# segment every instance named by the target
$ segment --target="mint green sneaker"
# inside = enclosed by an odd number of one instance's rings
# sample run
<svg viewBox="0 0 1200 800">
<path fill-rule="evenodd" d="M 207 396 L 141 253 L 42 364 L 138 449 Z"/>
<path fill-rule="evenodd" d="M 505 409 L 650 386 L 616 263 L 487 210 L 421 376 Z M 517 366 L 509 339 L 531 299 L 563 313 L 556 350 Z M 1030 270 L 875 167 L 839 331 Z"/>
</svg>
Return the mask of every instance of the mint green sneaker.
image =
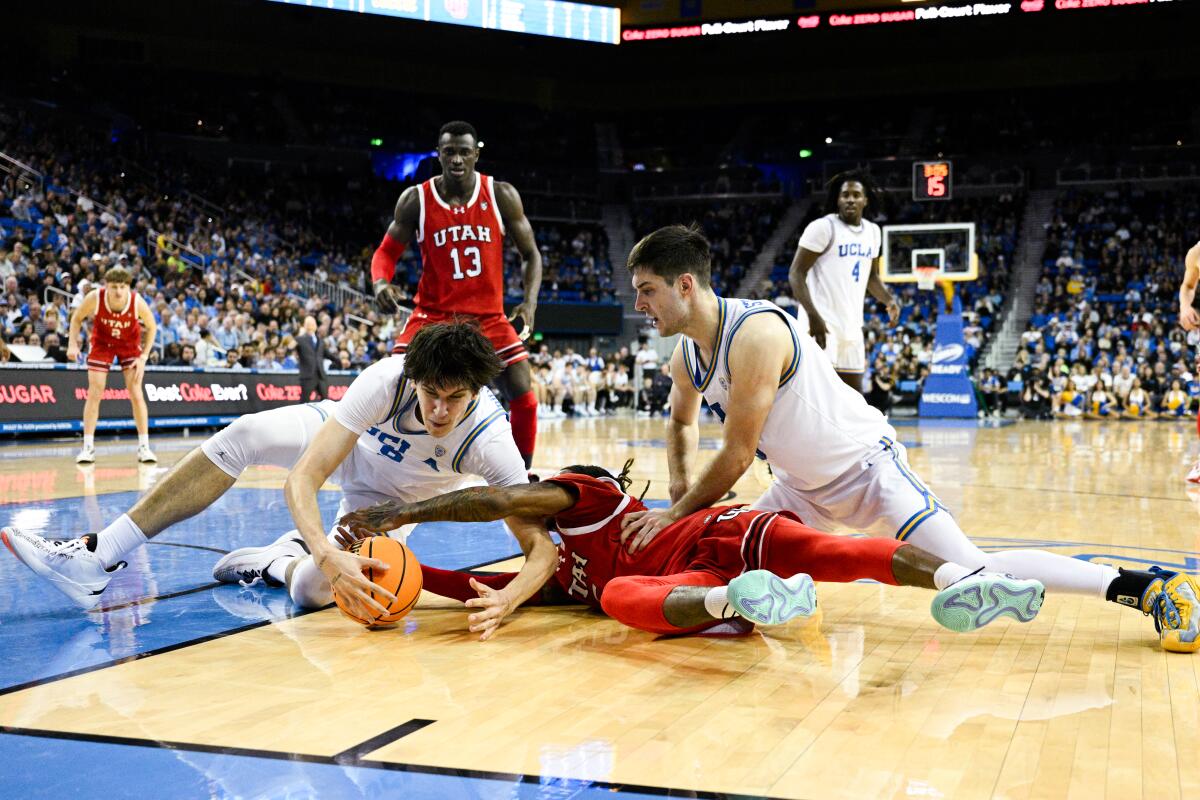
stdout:
<svg viewBox="0 0 1200 800">
<path fill-rule="evenodd" d="M 979 572 L 968 576 L 937 593 L 931 605 L 931 614 L 940 625 L 957 632 L 966 632 L 978 629 L 1003 616 L 1008 616 L 1020 622 L 1028 622 L 1035 618 L 1044 599 L 1044 587 L 1041 582 L 1031 579 L 1020 579 L 1004 574 Z"/>
<path fill-rule="evenodd" d="M 818 608 L 814 583 L 809 575 L 802 573 L 784 579 L 767 570 L 754 570 L 739 575 L 728 584 L 727 599 L 730 606 L 741 616 L 756 623 L 767 625 L 778 625 L 798 617 L 809 617 Z"/>
</svg>

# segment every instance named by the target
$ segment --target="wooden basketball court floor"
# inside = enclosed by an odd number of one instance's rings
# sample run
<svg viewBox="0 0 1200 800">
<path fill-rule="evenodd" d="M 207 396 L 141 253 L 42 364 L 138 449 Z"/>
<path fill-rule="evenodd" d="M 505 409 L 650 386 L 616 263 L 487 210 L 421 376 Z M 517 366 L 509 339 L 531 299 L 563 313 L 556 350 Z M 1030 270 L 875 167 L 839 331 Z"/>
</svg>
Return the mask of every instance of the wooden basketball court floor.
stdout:
<svg viewBox="0 0 1200 800">
<path fill-rule="evenodd" d="M 0 797 L 218 797 L 593 798 L 620 792 L 628 796 L 836 798 L 1180 798 L 1200 792 L 1195 736 L 1200 725 L 1200 659 L 1161 652 L 1148 617 L 1092 598 L 1049 595 L 1040 618 L 1025 626 L 1003 621 L 973 634 L 953 635 L 929 619 L 930 592 L 865 583 L 819 586 L 820 615 L 738 639 L 657 638 L 578 608 L 521 611 L 487 644 L 466 633 L 462 607 L 427 595 L 403 624 L 387 631 L 367 632 L 330 609 L 298 616 L 280 590 L 214 585 L 210 565 L 229 548 L 268 541 L 290 526 L 278 470 L 254 469 L 214 507 L 138 550 L 107 592 L 100 610 L 82 614 L 12 558 L 0 552 Z M 1193 423 L 1022 423 L 1000 427 L 971 423 L 907 425 L 899 429 L 913 465 L 985 549 L 1039 546 L 1083 559 L 1200 571 L 1200 498 L 1181 480 L 1196 448 Z M 160 466 L 138 467 L 131 442 L 102 441 L 96 466 L 76 467 L 73 444 L 23 443 L 0 447 L 0 521 L 62 538 L 97 529 L 120 513 L 198 439 L 157 438 Z M 662 420 L 598 419 L 543 422 L 536 467 L 542 471 L 581 460 L 615 466 L 636 455 L 637 491 L 650 480 L 649 498 L 666 498 Z M 511 566 L 515 544 L 499 526 L 426 525 L 409 542 L 422 560 L 442 567 Z M 768 477 L 756 470 L 737 483 L 735 501 L 752 502 Z M 716 450 L 720 427 L 703 426 L 702 457 Z M 327 490 L 321 504 L 331 521 L 337 494 Z"/>
</svg>

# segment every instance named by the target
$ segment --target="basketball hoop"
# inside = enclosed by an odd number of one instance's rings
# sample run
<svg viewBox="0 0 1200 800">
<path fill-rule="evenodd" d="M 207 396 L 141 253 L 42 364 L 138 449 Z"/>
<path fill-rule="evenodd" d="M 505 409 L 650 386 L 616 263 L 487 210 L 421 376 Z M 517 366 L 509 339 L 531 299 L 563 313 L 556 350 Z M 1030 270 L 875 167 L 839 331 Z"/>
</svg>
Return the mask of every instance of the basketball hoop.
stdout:
<svg viewBox="0 0 1200 800">
<path fill-rule="evenodd" d="M 934 289 L 939 271 L 939 267 L 932 265 L 916 266 L 915 271 L 917 278 L 917 285 L 920 290 L 930 291 Z"/>
</svg>

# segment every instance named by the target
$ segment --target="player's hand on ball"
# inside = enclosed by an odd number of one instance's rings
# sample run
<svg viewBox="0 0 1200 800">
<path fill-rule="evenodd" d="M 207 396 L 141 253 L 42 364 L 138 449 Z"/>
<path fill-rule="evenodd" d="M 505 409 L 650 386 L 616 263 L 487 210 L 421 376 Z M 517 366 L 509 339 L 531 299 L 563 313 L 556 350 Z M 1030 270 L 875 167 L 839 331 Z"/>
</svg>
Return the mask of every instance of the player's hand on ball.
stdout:
<svg viewBox="0 0 1200 800">
<path fill-rule="evenodd" d="M 627 514 L 622 521 L 621 544 L 627 544 L 627 549 L 630 554 L 635 554 L 645 547 L 665 528 L 677 520 L 671 509 L 651 509 L 646 511 Z"/>
<path fill-rule="evenodd" d="M 387 608 L 371 596 L 382 597 L 386 603 L 396 602 L 395 596 L 382 587 L 368 580 L 362 571 L 370 566 L 385 571 L 389 566 L 378 559 L 362 557 L 348 551 L 330 549 L 315 557 L 318 567 L 329 582 L 332 590 L 341 596 L 344 605 L 349 607 L 351 612 L 360 612 L 362 617 L 371 618 L 388 614 Z"/>
<path fill-rule="evenodd" d="M 1181 307 L 1179 318 L 1180 324 L 1183 329 L 1189 331 L 1200 329 L 1200 312 L 1191 306 Z"/>
<path fill-rule="evenodd" d="M 401 300 L 404 299 L 404 294 L 399 288 L 384 280 L 379 280 L 374 283 L 374 292 L 377 303 L 382 311 L 389 314 L 393 314 L 397 312 L 401 306 Z"/>
<path fill-rule="evenodd" d="M 498 629 L 503 619 L 515 609 L 512 598 L 502 589 L 494 589 L 471 577 L 469 584 L 480 596 L 467 600 L 464 604 L 469 608 L 480 610 L 468 616 L 469 630 L 474 633 L 480 633 L 480 641 L 487 641 Z"/>
<path fill-rule="evenodd" d="M 824 349 L 826 345 L 827 327 L 823 319 L 818 315 L 810 313 L 809 318 L 810 334 L 820 348 Z"/>
<path fill-rule="evenodd" d="M 349 550 L 354 543 L 380 534 L 379 533 L 359 526 L 354 526 L 343 524 L 339 520 L 339 524 L 334 528 L 334 539 L 339 546 L 344 550 Z"/>
</svg>

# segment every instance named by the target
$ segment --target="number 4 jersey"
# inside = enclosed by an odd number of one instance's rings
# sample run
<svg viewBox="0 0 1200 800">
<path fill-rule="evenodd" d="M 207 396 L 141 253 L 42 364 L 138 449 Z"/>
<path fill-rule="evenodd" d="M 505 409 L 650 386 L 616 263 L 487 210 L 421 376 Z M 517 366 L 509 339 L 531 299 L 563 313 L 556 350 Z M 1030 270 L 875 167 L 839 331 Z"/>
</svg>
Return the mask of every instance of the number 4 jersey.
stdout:
<svg viewBox="0 0 1200 800">
<path fill-rule="evenodd" d="M 874 261 L 881 253 L 881 229 L 875 223 L 865 220 L 855 227 L 849 226 L 835 214 L 829 214 L 810 222 L 799 240 L 799 247 L 821 254 L 808 274 L 806 281 L 814 305 L 830 329 L 840 338 L 859 338 L 863 325 L 863 311 L 866 289 Z"/>
<path fill-rule="evenodd" d="M 504 269 L 503 237 L 505 232 L 503 220 L 495 198 L 494 178 L 476 172 L 475 188 L 466 205 L 449 205 L 439 194 L 434 184 L 436 178 L 425 181 L 419 187 L 420 212 L 416 235 L 422 257 L 422 272 L 415 300 L 417 307 L 426 311 L 484 316 L 503 313 Z"/>
</svg>

